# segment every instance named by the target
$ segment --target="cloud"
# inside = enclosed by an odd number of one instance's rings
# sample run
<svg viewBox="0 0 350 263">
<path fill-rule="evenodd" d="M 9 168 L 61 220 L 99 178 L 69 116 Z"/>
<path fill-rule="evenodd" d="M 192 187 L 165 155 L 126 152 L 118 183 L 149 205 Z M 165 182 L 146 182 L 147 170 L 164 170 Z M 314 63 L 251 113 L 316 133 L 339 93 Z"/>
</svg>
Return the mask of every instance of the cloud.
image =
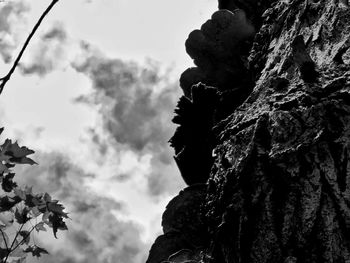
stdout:
<svg viewBox="0 0 350 263">
<path fill-rule="evenodd" d="M 67 58 L 71 45 L 65 29 L 59 22 L 52 25 L 43 24 L 29 44 L 18 66 L 18 68 L 24 75 L 35 74 L 43 76 L 62 66 Z M 15 49 L 19 48 L 24 42 L 32 28 L 28 27 L 28 20 L 26 16 L 30 10 L 28 0 L 21 1 L 6 1 L 0 4 L 0 55 L 5 63 L 10 63 L 17 54 L 18 53 L 14 53 Z M 44 27 L 44 33 L 40 33 Z"/>
<path fill-rule="evenodd" d="M 20 63 L 19 68 L 24 75 L 35 74 L 43 76 L 49 73 L 60 66 L 66 59 L 67 55 L 67 51 L 69 43 L 67 34 L 65 28 L 61 24 L 57 23 L 50 27 L 48 31 L 41 35 L 38 40 L 31 43 L 31 49 L 26 56 Z"/>
<path fill-rule="evenodd" d="M 78 98 L 77 101 L 99 106 L 103 127 L 103 131 L 108 134 L 110 139 L 107 144 L 119 149 L 129 150 L 140 156 L 150 154 L 151 169 L 147 175 L 149 192 L 154 195 L 159 195 L 163 193 L 173 193 L 181 187 L 181 180 L 172 157 L 173 151 L 169 146 L 168 142 L 174 131 L 175 127 L 171 121 L 180 90 L 177 83 L 171 83 L 168 79 L 168 73 L 162 73 L 158 64 L 150 60 L 144 65 L 140 65 L 133 62 L 129 62 L 118 59 L 107 58 L 99 51 L 85 43 L 83 56 L 72 65 L 77 71 L 87 75 L 91 79 L 94 91 L 91 95 Z M 122 175 L 123 181 L 126 175 Z"/>
<path fill-rule="evenodd" d="M 32 185 L 35 191 L 41 192 L 42 191 L 49 192 L 54 198 L 59 200 L 65 205 L 71 219 L 67 223 L 69 230 L 58 233 L 59 240 L 54 239 L 51 232 L 40 234 L 35 238 L 36 242 L 49 250 L 50 255 L 42 257 L 38 262 L 52 263 L 65 263 L 69 262 L 76 263 L 110 263 L 114 262 L 127 263 L 133 263 L 145 261 L 149 245 L 143 243 L 140 239 L 140 226 L 129 220 L 120 220 L 114 214 L 122 214 L 124 209 L 123 203 L 104 197 L 96 195 L 88 188 L 84 184 L 84 180 L 94 176 L 85 173 L 80 169 L 72 164 L 68 159 L 61 154 L 57 153 L 52 153 L 46 154 L 40 153 L 35 156 L 40 165 L 36 166 L 18 169 L 17 174 L 17 181 L 22 185 Z M 31 262 L 37 262 L 35 258 L 28 261 Z"/>
<path fill-rule="evenodd" d="M 4 61 L 4 62 L 9 63 L 12 58 L 12 54 L 13 50 L 17 48 L 20 36 L 21 29 L 26 20 L 22 17 L 30 10 L 26 1 L 6 1 L 0 3 L 0 55 Z"/>
</svg>

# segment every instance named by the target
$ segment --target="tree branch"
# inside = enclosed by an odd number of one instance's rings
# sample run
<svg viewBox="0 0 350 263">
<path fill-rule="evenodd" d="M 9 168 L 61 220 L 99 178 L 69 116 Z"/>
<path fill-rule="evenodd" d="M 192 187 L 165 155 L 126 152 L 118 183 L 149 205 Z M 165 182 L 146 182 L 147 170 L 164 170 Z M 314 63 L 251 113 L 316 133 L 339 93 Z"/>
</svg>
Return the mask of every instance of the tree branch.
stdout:
<svg viewBox="0 0 350 263">
<path fill-rule="evenodd" d="M 12 248 L 14 245 L 16 241 L 18 236 L 25 224 L 24 222 L 20 227 L 15 236 L 7 252 L 8 252 L 3 262 L 5 262 L 6 263 L 8 258 L 10 254 L 13 250 Z"/>
<path fill-rule="evenodd" d="M 7 75 L 1 78 L 0 79 L 0 94 L 1 94 L 4 88 L 4 87 L 11 77 L 11 76 L 15 70 L 19 63 L 21 58 L 29 43 L 31 39 L 39 27 L 41 23 L 45 17 L 50 11 L 53 7 L 59 0 L 52 0 L 52 2 L 50 4 L 43 13 L 33 28 L 31 32 L 27 38 L 13 65 Z"/>
<path fill-rule="evenodd" d="M 0 231 L 4 240 L 5 246 L 7 250 L 9 249 L 8 246 L 4 232 L 0 229 Z"/>
<path fill-rule="evenodd" d="M 38 224 L 34 225 L 36 226 L 33 226 L 26 236 L 24 237 L 23 238 L 20 242 L 19 241 L 17 245 L 12 248 L 11 247 L 11 252 L 16 250 L 19 246 L 24 244 L 25 240 L 29 237 L 35 228 Z"/>
</svg>

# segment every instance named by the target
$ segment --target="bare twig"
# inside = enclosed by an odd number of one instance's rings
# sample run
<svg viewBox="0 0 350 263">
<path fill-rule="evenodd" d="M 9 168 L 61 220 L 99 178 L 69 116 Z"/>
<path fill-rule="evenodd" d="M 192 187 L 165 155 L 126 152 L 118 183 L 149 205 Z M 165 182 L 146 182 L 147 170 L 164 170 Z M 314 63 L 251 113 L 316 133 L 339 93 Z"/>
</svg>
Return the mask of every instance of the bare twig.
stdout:
<svg viewBox="0 0 350 263">
<path fill-rule="evenodd" d="M 9 248 L 8 249 L 7 254 L 3 262 L 7 262 L 7 260 L 10 254 L 13 250 L 14 249 L 12 249 L 16 241 L 18 236 L 25 224 L 24 222 L 20 227 L 15 236 Z"/>
<path fill-rule="evenodd" d="M 1 94 L 4 88 L 4 87 L 11 77 L 11 76 L 15 70 L 18 65 L 20 60 L 30 41 L 33 36 L 38 28 L 45 17 L 50 11 L 53 7 L 59 0 L 52 0 L 52 2 L 50 4 L 43 13 L 33 28 L 31 32 L 27 38 L 13 65 L 7 75 L 1 78 L 0 79 L 0 94 Z"/>
<path fill-rule="evenodd" d="M 4 240 L 5 246 L 7 250 L 9 249 L 8 246 L 4 232 L 0 229 L 0 231 Z"/>
<path fill-rule="evenodd" d="M 36 224 L 36 225 L 32 227 L 30 231 L 29 231 L 25 237 L 23 237 L 21 241 L 12 248 L 11 247 L 11 252 L 16 250 L 19 246 L 24 244 L 25 240 L 29 237 L 35 228 L 38 224 Z"/>
</svg>

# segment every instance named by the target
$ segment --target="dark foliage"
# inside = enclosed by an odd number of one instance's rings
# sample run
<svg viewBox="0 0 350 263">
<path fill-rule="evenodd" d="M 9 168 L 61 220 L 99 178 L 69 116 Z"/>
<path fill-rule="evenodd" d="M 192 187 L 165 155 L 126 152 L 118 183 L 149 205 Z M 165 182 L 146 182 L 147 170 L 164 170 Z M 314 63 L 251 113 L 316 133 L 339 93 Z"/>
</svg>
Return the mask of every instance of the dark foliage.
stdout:
<svg viewBox="0 0 350 263">
<path fill-rule="evenodd" d="M 216 88 L 208 87 L 202 84 L 199 84 L 192 87 L 192 98 L 191 100 L 184 96 L 181 97 L 175 110 L 176 115 L 173 119 L 173 122 L 179 125 L 170 141 L 171 146 L 175 148 L 175 159 L 183 178 L 188 185 L 199 183 L 205 183 L 208 178 L 212 162 L 213 135 L 212 130 L 214 123 L 214 112 L 219 101 Z"/>
</svg>

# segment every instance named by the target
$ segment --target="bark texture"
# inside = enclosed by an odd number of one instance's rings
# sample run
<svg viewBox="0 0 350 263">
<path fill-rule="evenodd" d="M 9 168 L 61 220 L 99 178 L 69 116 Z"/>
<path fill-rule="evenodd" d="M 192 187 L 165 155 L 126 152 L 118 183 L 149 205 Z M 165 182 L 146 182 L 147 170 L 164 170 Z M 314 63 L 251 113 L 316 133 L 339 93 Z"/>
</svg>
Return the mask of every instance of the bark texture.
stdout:
<svg viewBox="0 0 350 263">
<path fill-rule="evenodd" d="M 335 0 L 237 1 L 218 1 L 222 8 L 244 10 L 249 26 L 253 25 L 256 33 L 254 39 L 244 38 L 234 41 L 223 38 L 220 30 L 230 33 L 228 39 L 239 31 L 229 31 L 220 21 L 242 22 L 242 16 L 230 17 L 229 11 L 219 11 L 211 19 L 222 29 L 208 31 L 208 27 L 203 27 L 187 40 L 196 39 L 198 45 L 187 45 L 189 53 L 197 64 L 195 69 L 185 71 L 182 80 L 185 97 L 191 99 L 192 85 L 201 82 L 217 90 L 215 110 L 205 111 L 207 123 L 205 135 L 196 130 L 198 142 L 210 142 L 211 157 L 206 157 L 205 162 L 212 164 L 209 171 L 200 169 L 201 185 L 192 184 L 170 202 L 163 217 L 163 225 L 167 226 L 164 235 L 157 239 L 151 250 L 147 263 L 173 262 L 262 263 L 266 262 L 287 263 L 320 263 L 325 262 L 350 263 L 350 85 L 350 10 L 348 1 Z M 202 152 L 197 155 L 193 148 L 180 163 L 186 163 L 186 169 L 194 174 L 199 162 L 197 156 L 207 156 Z M 186 142 L 175 143 L 174 148 L 179 152 L 186 152 Z M 236 61 L 223 63 L 221 53 Z M 181 129 L 176 136 L 187 138 L 188 132 Z M 175 246 L 167 250 L 161 238 Z M 196 158 L 195 166 L 189 169 L 191 158 Z M 227 50 L 230 43 L 239 52 Z M 219 54 L 212 55 L 211 44 Z M 208 32 L 217 34 L 211 39 Z M 171 243 L 170 233 L 176 236 Z M 185 110 L 180 114 L 185 116 L 189 110 Z M 218 57 L 221 62 L 214 64 Z M 188 178 L 192 174 L 182 174 Z"/>
</svg>

